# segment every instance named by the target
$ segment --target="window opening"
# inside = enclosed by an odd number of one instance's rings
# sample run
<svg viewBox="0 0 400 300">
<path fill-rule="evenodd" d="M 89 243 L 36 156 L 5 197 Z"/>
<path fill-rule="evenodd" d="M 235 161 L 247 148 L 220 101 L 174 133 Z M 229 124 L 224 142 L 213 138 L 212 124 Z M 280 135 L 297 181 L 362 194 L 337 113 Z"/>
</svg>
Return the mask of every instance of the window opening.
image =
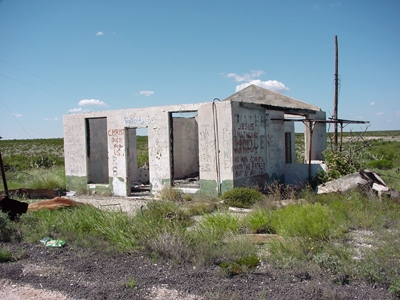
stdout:
<svg viewBox="0 0 400 300">
<path fill-rule="evenodd" d="M 127 170 L 127 175 L 130 193 L 131 196 L 141 196 L 150 192 L 150 175 L 148 141 L 148 132 L 147 128 L 126 128 L 126 145 L 128 145 L 126 148 Z"/>
</svg>

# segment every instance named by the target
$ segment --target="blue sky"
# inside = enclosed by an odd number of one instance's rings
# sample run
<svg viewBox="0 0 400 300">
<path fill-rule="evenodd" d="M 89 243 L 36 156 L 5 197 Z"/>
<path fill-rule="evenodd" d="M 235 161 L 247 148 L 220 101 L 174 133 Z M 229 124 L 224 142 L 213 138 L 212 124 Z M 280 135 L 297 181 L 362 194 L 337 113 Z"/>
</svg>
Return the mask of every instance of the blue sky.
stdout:
<svg viewBox="0 0 400 300">
<path fill-rule="evenodd" d="M 400 130 L 400 1 L 341 0 L 243 1 L 188 0 L 182 1 L 108 1 L 0 0 L 0 135 L 5 139 L 50 138 L 63 136 L 62 115 L 72 113 L 211 101 L 215 98 L 224 99 L 233 94 L 244 84 L 255 83 L 300 100 L 321 107 L 330 118 L 333 112 L 334 84 L 334 36 L 338 35 L 340 88 L 339 93 L 339 118 L 370 121 L 369 130 Z M 345 130 L 364 130 L 365 126 L 348 125 Z"/>
</svg>

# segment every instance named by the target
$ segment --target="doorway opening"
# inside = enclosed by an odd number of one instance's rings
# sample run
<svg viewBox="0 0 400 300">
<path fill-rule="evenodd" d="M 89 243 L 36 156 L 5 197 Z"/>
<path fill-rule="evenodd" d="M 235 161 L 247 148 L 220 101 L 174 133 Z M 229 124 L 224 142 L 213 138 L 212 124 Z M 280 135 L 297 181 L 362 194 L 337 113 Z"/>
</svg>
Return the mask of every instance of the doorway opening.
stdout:
<svg viewBox="0 0 400 300">
<path fill-rule="evenodd" d="M 147 128 L 125 128 L 126 140 L 126 151 L 127 173 L 128 195 L 133 196 L 142 196 L 150 193 L 150 174 L 149 161 L 148 138 L 148 132 Z"/>
<path fill-rule="evenodd" d="M 199 167 L 199 148 L 197 111 L 187 111 L 183 112 L 173 112 L 169 113 L 169 128 L 170 148 L 171 184 L 173 187 L 181 189 L 185 192 L 194 192 L 200 188 Z"/>
<path fill-rule="evenodd" d="M 87 160 L 87 184 L 109 184 L 108 150 L 107 131 L 107 117 L 101 118 L 89 118 L 85 119 L 86 125 L 86 138 Z"/>
</svg>

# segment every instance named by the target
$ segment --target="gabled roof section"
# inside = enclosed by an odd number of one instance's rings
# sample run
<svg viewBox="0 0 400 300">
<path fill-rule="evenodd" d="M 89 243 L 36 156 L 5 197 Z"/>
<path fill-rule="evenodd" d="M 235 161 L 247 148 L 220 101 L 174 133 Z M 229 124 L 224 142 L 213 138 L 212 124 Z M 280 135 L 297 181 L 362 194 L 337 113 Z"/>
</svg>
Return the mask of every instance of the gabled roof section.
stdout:
<svg viewBox="0 0 400 300">
<path fill-rule="evenodd" d="M 265 89 L 255 85 L 251 85 L 223 100 L 224 101 L 234 101 L 241 102 L 258 104 L 263 105 L 266 107 L 271 107 L 292 109 L 299 110 L 303 110 L 322 111 L 319 107 L 303 102 L 293 98 L 288 97 L 282 94 L 277 93 L 267 89 Z"/>
</svg>

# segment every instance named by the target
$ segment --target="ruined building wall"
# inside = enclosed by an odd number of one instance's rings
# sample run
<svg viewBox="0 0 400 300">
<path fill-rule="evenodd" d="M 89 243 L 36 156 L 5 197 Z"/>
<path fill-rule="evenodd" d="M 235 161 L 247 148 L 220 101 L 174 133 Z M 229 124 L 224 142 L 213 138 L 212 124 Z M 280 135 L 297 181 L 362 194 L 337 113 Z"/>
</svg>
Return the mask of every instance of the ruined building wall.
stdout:
<svg viewBox="0 0 400 300">
<path fill-rule="evenodd" d="M 200 188 L 203 193 L 212 194 L 217 194 L 233 188 L 232 163 L 232 112 L 231 103 L 222 101 L 204 104 L 199 110 L 198 116 L 199 132 L 199 152 L 200 174 Z"/>
<path fill-rule="evenodd" d="M 87 187 L 87 181 L 86 142 L 85 119 L 78 115 L 67 115 L 63 117 L 64 131 L 64 155 L 66 179 L 66 186 L 72 190 L 77 191 L 86 191 Z"/>
<path fill-rule="evenodd" d="M 133 166 L 134 155 L 131 150 L 134 151 L 134 137 L 127 133 L 127 128 L 148 128 L 150 178 L 152 191 L 160 191 L 165 184 L 171 183 L 170 161 L 169 120 L 169 113 L 179 111 L 196 111 L 202 104 L 188 104 L 138 109 L 131 109 L 97 112 L 64 116 L 64 135 L 65 157 L 65 166 L 68 189 L 82 192 L 93 191 L 121 196 L 129 195 L 130 191 L 129 169 Z M 106 142 L 101 146 L 107 149 L 108 156 L 105 162 L 108 166 L 108 183 L 89 183 L 90 170 L 88 169 L 87 140 L 89 136 L 85 125 L 86 119 L 105 118 L 107 126 L 104 132 Z"/>
<path fill-rule="evenodd" d="M 267 167 L 268 163 L 267 150 L 267 122 L 265 109 L 256 108 L 242 107 L 239 103 L 233 102 L 233 121 L 233 171 L 235 186 L 249 186 L 260 183 L 267 178 Z"/>
</svg>

